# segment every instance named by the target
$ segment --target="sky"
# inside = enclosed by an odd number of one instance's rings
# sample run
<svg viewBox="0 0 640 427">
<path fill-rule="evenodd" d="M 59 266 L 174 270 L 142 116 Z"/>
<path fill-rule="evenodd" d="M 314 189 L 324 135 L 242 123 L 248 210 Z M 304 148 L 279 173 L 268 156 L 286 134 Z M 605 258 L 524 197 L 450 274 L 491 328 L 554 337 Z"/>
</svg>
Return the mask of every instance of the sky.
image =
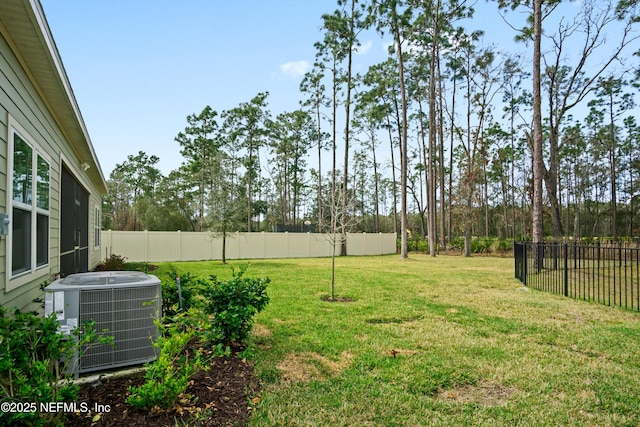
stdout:
<svg viewBox="0 0 640 427">
<path fill-rule="evenodd" d="M 299 85 L 303 75 L 313 62 L 316 51 L 313 45 L 323 37 L 320 31 L 322 13 L 331 13 L 336 7 L 336 0 L 253 0 L 231 1 L 193 0 L 182 2 L 160 0 L 40 0 L 106 179 L 116 164 L 141 151 L 160 157 L 159 169 L 165 174 L 181 165 L 180 148 L 174 137 L 187 126 L 186 116 L 200 112 L 207 105 L 220 112 L 248 101 L 260 92 L 269 91 L 269 108 L 273 115 L 298 108 L 300 98 Z M 356 69 L 364 70 L 369 65 L 384 60 L 386 53 L 383 40 L 374 34 L 364 41 L 356 60 Z"/>
<path fill-rule="evenodd" d="M 164 175 L 182 164 L 179 145 L 174 139 L 187 125 L 186 116 L 200 112 L 207 105 L 220 112 L 247 102 L 260 92 L 269 91 L 268 103 L 272 116 L 297 109 L 302 96 L 298 88 L 304 73 L 309 70 L 316 54 L 314 44 L 322 39 L 321 15 L 336 10 L 337 0 L 185 0 L 40 0 L 104 174 L 107 179 L 115 166 L 141 151 L 161 158 L 157 166 Z M 495 3 L 479 0 L 475 4 L 476 14 L 465 26 L 471 30 L 484 29 L 483 45 L 528 55 L 531 47 L 513 42 L 514 30 L 498 15 Z M 390 37 L 383 37 L 371 30 L 360 35 L 361 46 L 354 58 L 354 71 L 363 73 L 369 66 L 386 60 Z M 576 1 L 563 4 L 570 16 L 581 3 Z M 508 13 L 508 19 L 515 21 L 527 15 L 517 11 Z M 556 10 L 555 15 L 561 19 L 566 13 Z"/>
</svg>

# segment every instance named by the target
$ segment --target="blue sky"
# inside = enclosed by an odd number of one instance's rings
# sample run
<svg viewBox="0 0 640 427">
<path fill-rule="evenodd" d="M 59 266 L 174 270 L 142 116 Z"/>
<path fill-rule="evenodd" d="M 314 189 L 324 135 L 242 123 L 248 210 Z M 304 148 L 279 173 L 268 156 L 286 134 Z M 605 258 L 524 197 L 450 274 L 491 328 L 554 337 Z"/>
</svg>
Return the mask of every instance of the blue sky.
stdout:
<svg viewBox="0 0 640 427">
<path fill-rule="evenodd" d="M 298 108 L 301 97 L 299 86 L 303 74 L 313 62 L 316 52 L 314 44 L 323 37 L 320 30 L 322 13 L 332 13 L 336 6 L 336 0 L 250 0 L 234 1 L 190 0 L 182 2 L 162 0 L 41 0 L 42 5 L 106 178 L 116 164 L 124 162 L 127 156 L 142 151 L 160 157 L 159 169 L 166 175 L 182 163 L 175 136 L 186 127 L 186 116 L 200 112 L 207 104 L 219 112 L 248 101 L 260 92 L 269 91 L 268 103 L 272 116 Z M 470 30 L 485 29 L 484 46 L 495 45 L 500 49 L 530 55 L 531 46 L 513 43 L 514 32 L 498 15 L 495 3 L 482 0 L 475 3 L 476 14 L 466 25 Z M 362 47 L 354 59 L 355 72 L 364 72 L 368 66 L 383 61 L 387 56 L 388 40 L 370 30 L 360 36 Z M 564 3 L 554 14 L 557 19 L 574 14 L 581 2 Z M 506 15 L 513 22 L 527 17 L 521 10 Z"/>
<path fill-rule="evenodd" d="M 115 165 L 141 150 L 160 157 L 159 167 L 164 174 L 179 166 L 182 160 L 174 137 L 186 127 L 186 115 L 200 112 L 207 104 L 219 111 L 230 109 L 264 91 L 270 91 L 269 106 L 273 115 L 298 108 L 299 86 L 305 63 L 312 64 L 316 52 L 313 44 L 321 39 L 321 14 L 333 11 L 337 5 L 334 0 L 221 1 L 193 0 L 182 2 L 160 0 L 148 1 L 100 0 L 41 0 L 47 18 L 106 178 Z M 381 61 L 386 55 L 382 40 L 374 34 L 362 43 L 366 46 L 356 60 L 356 66 L 364 70 L 366 65 Z"/>
</svg>

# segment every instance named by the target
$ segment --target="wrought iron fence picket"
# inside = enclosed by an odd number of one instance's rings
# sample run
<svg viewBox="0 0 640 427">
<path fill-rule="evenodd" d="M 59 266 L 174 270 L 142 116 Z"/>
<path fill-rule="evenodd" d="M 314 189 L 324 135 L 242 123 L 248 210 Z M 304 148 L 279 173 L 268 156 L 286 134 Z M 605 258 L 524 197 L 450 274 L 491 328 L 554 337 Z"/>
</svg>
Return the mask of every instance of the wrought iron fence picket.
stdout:
<svg viewBox="0 0 640 427">
<path fill-rule="evenodd" d="M 515 276 L 526 286 L 576 299 L 597 302 L 604 305 L 613 306 L 634 310 L 640 310 L 640 248 L 620 245 L 615 246 L 596 244 L 590 245 L 544 242 L 545 243 L 514 242 L 514 264 Z"/>
</svg>

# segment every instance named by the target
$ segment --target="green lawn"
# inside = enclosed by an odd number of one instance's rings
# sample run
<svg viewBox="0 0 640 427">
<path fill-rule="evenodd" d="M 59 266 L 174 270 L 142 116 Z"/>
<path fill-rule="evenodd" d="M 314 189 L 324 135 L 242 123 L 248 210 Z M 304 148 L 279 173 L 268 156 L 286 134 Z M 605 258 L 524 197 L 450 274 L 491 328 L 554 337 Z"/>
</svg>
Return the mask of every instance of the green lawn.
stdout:
<svg viewBox="0 0 640 427">
<path fill-rule="evenodd" d="M 416 254 L 404 262 L 394 255 L 381 257 L 349 257 L 336 259 L 336 295 L 353 298 L 354 302 L 325 302 L 321 298 L 330 292 L 330 259 L 251 260 L 247 275 L 271 277 L 269 306 L 257 316 L 251 345 L 247 353 L 265 387 L 252 420 L 251 426 L 451 426 L 474 425 L 507 426 L 574 426 L 640 425 L 640 314 L 523 288 L 513 276 L 513 259 L 479 257 L 428 257 Z M 214 262 L 174 263 L 179 272 L 229 277 L 232 269 Z"/>
</svg>

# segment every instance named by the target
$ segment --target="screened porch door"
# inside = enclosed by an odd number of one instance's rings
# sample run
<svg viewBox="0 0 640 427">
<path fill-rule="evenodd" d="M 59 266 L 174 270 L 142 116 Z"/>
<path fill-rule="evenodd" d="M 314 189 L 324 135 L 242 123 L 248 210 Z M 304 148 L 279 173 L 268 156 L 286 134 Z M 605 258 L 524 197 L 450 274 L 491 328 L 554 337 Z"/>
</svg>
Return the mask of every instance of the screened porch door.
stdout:
<svg viewBox="0 0 640 427">
<path fill-rule="evenodd" d="M 88 193 L 84 189 L 68 170 L 63 167 L 61 178 L 60 232 L 60 273 L 63 278 L 70 274 L 88 271 L 89 249 Z"/>
</svg>

